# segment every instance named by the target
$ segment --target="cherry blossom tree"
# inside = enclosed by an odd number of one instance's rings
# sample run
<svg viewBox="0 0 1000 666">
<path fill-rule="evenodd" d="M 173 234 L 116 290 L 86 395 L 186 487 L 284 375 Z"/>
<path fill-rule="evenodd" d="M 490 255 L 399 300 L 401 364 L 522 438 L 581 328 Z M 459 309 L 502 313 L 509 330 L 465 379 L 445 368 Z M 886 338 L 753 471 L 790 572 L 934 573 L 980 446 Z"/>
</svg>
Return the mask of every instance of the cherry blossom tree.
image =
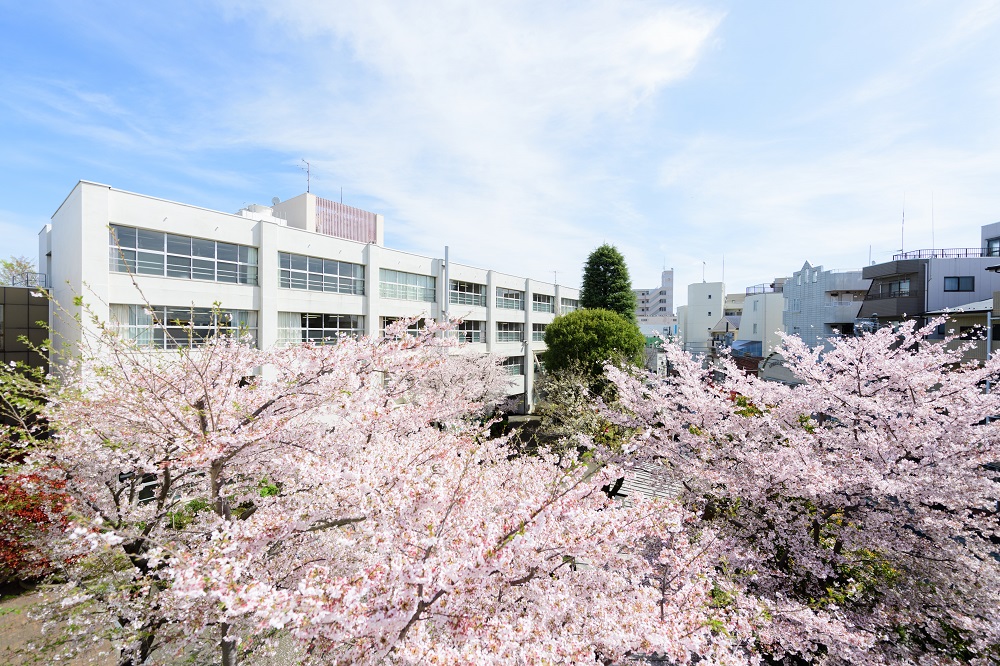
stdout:
<svg viewBox="0 0 1000 666">
<path fill-rule="evenodd" d="M 155 353 L 137 348 L 107 329 L 86 343 L 78 367 L 69 370 L 47 413 L 57 437 L 33 459 L 40 470 L 58 479 L 72 501 L 74 539 L 53 542 L 62 551 L 66 583 L 53 588 L 53 619 L 67 618 L 65 644 L 85 653 L 96 639 L 110 639 L 120 652 L 119 664 L 159 663 L 176 658 L 229 665 L 292 641 L 299 662 L 325 664 L 406 663 L 611 663 L 637 653 L 663 653 L 680 665 L 698 658 L 723 665 L 748 663 L 754 624 L 763 620 L 757 608 L 718 602 L 736 588 L 714 570 L 719 542 L 712 529 L 691 530 L 695 516 L 673 501 L 636 502 L 626 507 L 601 491 L 625 472 L 615 464 L 520 456 L 503 440 L 488 438 L 492 407 L 502 398 L 505 378 L 492 358 L 466 354 L 435 325 L 414 336 L 403 334 L 405 322 L 384 339 L 340 339 L 337 344 L 260 350 L 236 339 L 218 338 L 199 348 Z"/>
<path fill-rule="evenodd" d="M 714 567 L 734 586 L 720 602 L 724 607 L 765 609 L 770 621 L 756 625 L 756 649 L 776 663 L 899 664 L 1000 663 L 1000 474 L 994 465 L 1000 458 L 1000 396 L 987 389 L 997 378 L 1000 362 L 961 363 L 961 351 L 927 340 L 936 322 L 922 328 L 911 322 L 858 337 L 837 338 L 829 352 L 809 348 L 796 338 L 787 337 L 780 355 L 801 384 L 792 387 L 747 376 L 726 359 L 712 368 L 668 345 L 672 374 L 660 382 L 608 368 L 619 389 L 620 407 L 606 414 L 637 434 L 622 453 L 607 452 L 607 458 L 626 466 L 658 460 L 686 484 L 681 499 L 701 516 L 700 527 L 711 528 L 724 546 Z"/>
</svg>

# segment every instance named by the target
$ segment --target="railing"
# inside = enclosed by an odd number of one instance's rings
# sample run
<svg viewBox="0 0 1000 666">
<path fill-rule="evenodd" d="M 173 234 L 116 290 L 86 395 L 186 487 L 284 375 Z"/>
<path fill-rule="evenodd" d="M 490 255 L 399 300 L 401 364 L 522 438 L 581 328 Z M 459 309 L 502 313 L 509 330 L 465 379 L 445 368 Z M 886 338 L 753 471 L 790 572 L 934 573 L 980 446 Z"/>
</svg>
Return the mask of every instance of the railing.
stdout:
<svg viewBox="0 0 1000 666">
<path fill-rule="evenodd" d="M 762 283 L 751 287 L 747 287 L 745 291 L 746 295 L 750 295 L 768 293 L 782 293 L 783 289 L 782 285 L 777 285 L 774 283 Z"/>
<path fill-rule="evenodd" d="M 24 287 L 47 288 L 47 275 L 43 273 L 27 272 L 12 277 L 11 286 L 18 287 Z"/>
<path fill-rule="evenodd" d="M 924 249 L 908 251 L 893 255 L 893 261 L 912 259 L 937 258 L 976 258 L 993 256 L 997 256 L 1000 262 L 1000 255 L 991 255 L 986 248 L 947 248 L 943 249 Z"/>
</svg>

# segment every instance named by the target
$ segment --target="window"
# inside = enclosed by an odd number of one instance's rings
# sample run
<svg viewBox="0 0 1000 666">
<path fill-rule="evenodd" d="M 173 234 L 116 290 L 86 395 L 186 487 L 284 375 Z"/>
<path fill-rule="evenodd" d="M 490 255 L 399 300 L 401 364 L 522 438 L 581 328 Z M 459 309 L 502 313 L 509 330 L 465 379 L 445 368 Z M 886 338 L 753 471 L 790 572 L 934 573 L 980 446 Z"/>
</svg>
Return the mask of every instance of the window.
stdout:
<svg viewBox="0 0 1000 666">
<path fill-rule="evenodd" d="M 357 337 L 364 334 L 364 317 L 357 315 L 348 315 L 308 313 L 278 312 L 278 346 L 286 346 L 308 342 L 316 344 L 335 344 L 338 338 L 345 336 Z"/>
<path fill-rule="evenodd" d="M 707 312 L 707 316 L 711 317 L 713 312 L 709 311 Z"/>
<path fill-rule="evenodd" d="M 534 323 L 532 326 L 532 342 L 544 342 L 544 333 L 547 325 L 543 324 Z"/>
<path fill-rule="evenodd" d="M 321 292 L 360 295 L 364 295 L 365 266 L 359 264 L 281 252 L 279 252 L 279 285 L 282 288 L 306 290 Z"/>
<path fill-rule="evenodd" d="M 565 314 L 579 309 L 579 300 L 575 299 L 561 298 L 561 314 Z"/>
<path fill-rule="evenodd" d="M 756 335 L 758 334 L 758 325 L 759 324 L 755 323 L 753 325 L 753 334 Z"/>
<path fill-rule="evenodd" d="M 406 335 L 417 335 L 420 329 L 425 328 L 425 320 L 422 317 L 406 327 Z M 381 333 L 384 338 L 386 335 L 386 329 L 395 322 L 400 321 L 401 317 L 380 317 L 380 323 Z"/>
<path fill-rule="evenodd" d="M 523 323 L 507 322 L 497 322 L 496 326 L 497 334 L 496 339 L 498 343 L 505 342 L 523 342 L 523 337 L 524 327 Z"/>
<path fill-rule="evenodd" d="M 537 312 L 554 313 L 554 297 L 549 295 L 533 293 L 532 296 L 532 310 Z"/>
<path fill-rule="evenodd" d="M 516 357 L 507 357 L 501 360 L 498 365 L 509 375 L 524 375 L 524 359 L 520 356 Z"/>
<path fill-rule="evenodd" d="M 708 294 L 707 297 L 710 301 L 712 297 L 712 295 L 710 294 Z"/>
<path fill-rule="evenodd" d="M 756 312 L 757 312 L 758 308 L 758 302 L 759 301 L 755 300 L 753 302 L 753 311 Z"/>
<path fill-rule="evenodd" d="M 877 294 L 877 298 L 891 298 L 906 297 L 910 296 L 910 283 L 909 279 L 896 280 L 896 281 L 884 282 L 878 283 Z"/>
<path fill-rule="evenodd" d="M 996 256 L 1000 256 L 1000 238 L 992 238 L 986 240 L 986 255 L 991 257 Z"/>
<path fill-rule="evenodd" d="M 255 343 L 257 336 L 257 312 L 244 310 L 226 310 L 211 308 L 132 305 L 128 304 L 110 304 L 110 322 L 127 339 L 134 341 L 138 346 L 159 349 L 169 349 L 197 347 L 210 338 L 220 335 L 249 335 Z"/>
<path fill-rule="evenodd" d="M 436 298 L 436 282 L 433 276 L 422 275 L 382 268 L 380 272 L 380 296 L 386 298 L 426 302 L 434 302 Z"/>
<path fill-rule="evenodd" d="M 241 245 L 116 225 L 111 225 L 109 237 L 110 267 L 111 272 L 129 272 L 139 275 L 149 275 L 253 285 L 258 285 L 258 251 L 256 247 Z"/>
<path fill-rule="evenodd" d="M 481 284 L 451 280 L 450 283 L 450 303 L 455 304 L 482 307 L 486 307 L 486 286 Z"/>
<path fill-rule="evenodd" d="M 478 343 L 485 342 L 486 321 L 465 320 L 456 326 L 453 333 L 458 340 L 470 343 Z"/>
<path fill-rule="evenodd" d="M 501 287 L 496 287 L 496 304 L 497 308 L 505 309 L 524 310 L 524 293 L 525 292 Z"/>
<path fill-rule="evenodd" d="M 944 277 L 944 292 L 971 292 L 975 290 L 973 276 L 956 276 L 952 277 Z"/>
</svg>

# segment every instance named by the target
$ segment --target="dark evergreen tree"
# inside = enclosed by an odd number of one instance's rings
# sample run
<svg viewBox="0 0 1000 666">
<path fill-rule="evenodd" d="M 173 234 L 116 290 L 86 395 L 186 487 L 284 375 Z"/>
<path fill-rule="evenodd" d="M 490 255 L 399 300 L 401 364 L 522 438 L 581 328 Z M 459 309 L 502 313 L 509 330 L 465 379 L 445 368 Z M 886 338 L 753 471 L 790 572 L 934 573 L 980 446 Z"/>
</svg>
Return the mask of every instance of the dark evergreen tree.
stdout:
<svg viewBox="0 0 1000 666">
<path fill-rule="evenodd" d="M 592 377 L 601 377 L 606 362 L 627 363 L 641 366 L 644 358 L 645 337 L 641 334 L 636 324 L 616 313 L 603 309 L 582 309 L 558 317 L 545 328 L 544 338 L 547 348 L 544 354 L 546 371 L 559 371 L 567 369 L 576 369 Z"/>
<path fill-rule="evenodd" d="M 632 289 L 630 276 L 623 255 L 613 246 L 605 243 L 590 254 L 585 265 L 579 303 L 585 308 L 609 310 L 619 314 L 635 324 L 637 301 Z"/>
</svg>

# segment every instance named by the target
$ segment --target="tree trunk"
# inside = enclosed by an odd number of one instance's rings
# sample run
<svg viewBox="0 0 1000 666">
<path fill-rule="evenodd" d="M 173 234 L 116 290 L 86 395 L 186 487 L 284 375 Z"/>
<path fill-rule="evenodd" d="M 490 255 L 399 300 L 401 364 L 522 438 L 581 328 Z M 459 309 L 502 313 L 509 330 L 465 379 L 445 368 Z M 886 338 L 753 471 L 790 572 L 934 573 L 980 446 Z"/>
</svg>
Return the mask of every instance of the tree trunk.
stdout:
<svg viewBox="0 0 1000 666">
<path fill-rule="evenodd" d="M 221 651 L 221 666 L 237 666 L 237 652 L 236 641 L 228 635 L 230 625 L 224 622 L 220 625 L 221 637 L 220 645 Z"/>
</svg>

